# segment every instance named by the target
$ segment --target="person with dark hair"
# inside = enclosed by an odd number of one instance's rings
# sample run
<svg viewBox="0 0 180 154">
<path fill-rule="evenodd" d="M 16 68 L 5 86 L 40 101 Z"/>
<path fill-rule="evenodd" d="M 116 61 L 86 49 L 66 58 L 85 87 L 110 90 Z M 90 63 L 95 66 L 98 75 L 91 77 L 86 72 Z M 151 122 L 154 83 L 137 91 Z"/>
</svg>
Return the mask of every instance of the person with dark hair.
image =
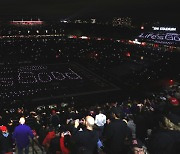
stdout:
<svg viewBox="0 0 180 154">
<path fill-rule="evenodd" d="M 55 129 L 59 124 L 60 120 L 60 119 L 55 110 L 52 110 L 52 114 L 50 118 L 50 122 Z"/>
<path fill-rule="evenodd" d="M 138 139 L 133 139 L 132 142 L 129 153 L 127 154 L 148 154 L 148 152 L 146 146 Z"/>
<path fill-rule="evenodd" d="M 42 125 L 38 132 L 37 133 L 39 136 L 38 140 L 40 144 L 42 144 L 45 138 L 49 131 L 49 127 L 47 126 Z"/>
<path fill-rule="evenodd" d="M 116 154 L 125 153 L 124 151 L 125 143 L 127 140 L 131 140 L 131 132 L 127 125 L 123 120 L 122 122 L 121 115 L 121 109 L 118 107 L 113 107 L 111 111 L 111 118 L 112 118 L 109 123 L 110 124 L 107 124 L 105 129 L 104 136 L 104 140 L 105 150 L 107 154 Z"/>
<path fill-rule="evenodd" d="M 145 111 L 143 107 L 140 113 L 139 111 L 135 117 L 134 121 L 136 125 L 136 137 L 138 138 L 143 142 L 145 142 L 145 138 L 147 137 L 147 131 L 150 124 L 150 120 L 149 119 L 151 118 L 148 118 L 148 112 Z"/>
</svg>

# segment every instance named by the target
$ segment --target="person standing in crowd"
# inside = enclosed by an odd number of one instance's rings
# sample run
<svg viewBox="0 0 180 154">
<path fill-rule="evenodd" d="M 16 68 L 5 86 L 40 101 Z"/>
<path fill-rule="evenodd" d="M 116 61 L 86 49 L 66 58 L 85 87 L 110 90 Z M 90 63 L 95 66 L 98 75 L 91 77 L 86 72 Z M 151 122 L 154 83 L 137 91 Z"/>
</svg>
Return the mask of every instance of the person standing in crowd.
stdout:
<svg viewBox="0 0 180 154">
<path fill-rule="evenodd" d="M 77 129 L 79 125 L 79 120 L 75 120 L 75 128 L 72 135 L 72 139 L 75 144 L 75 150 L 72 151 L 76 153 L 77 151 L 77 154 L 82 153 L 95 154 L 97 151 L 97 145 L 99 138 L 98 132 L 94 130 L 94 123 L 95 125 L 94 118 L 91 116 L 87 116 L 85 119 L 85 123 L 84 121 L 86 128 L 84 130 L 80 131 Z"/>
<path fill-rule="evenodd" d="M 104 129 L 104 125 L 106 122 L 106 114 L 105 116 L 100 108 L 99 112 L 100 113 L 96 115 L 95 118 L 95 123 L 98 127 L 100 130 L 100 137 L 102 134 Z"/>
<path fill-rule="evenodd" d="M 8 153 L 13 151 L 13 142 L 11 134 L 9 133 L 6 126 L 0 126 L 0 154 L 3 154 Z"/>
<path fill-rule="evenodd" d="M 146 147 L 139 139 L 135 139 L 131 141 L 133 142 L 132 143 L 130 151 L 129 150 L 128 154 L 149 154 L 149 152 L 148 152 Z"/>
<path fill-rule="evenodd" d="M 49 152 L 49 148 L 51 140 L 56 137 L 55 127 L 54 129 L 52 126 L 44 139 L 42 144 L 44 147 L 47 153 L 49 153 L 48 150 Z"/>
<path fill-rule="evenodd" d="M 62 152 L 62 154 L 70 154 L 71 152 L 70 153 L 71 141 L 71 133 L 68 131 L 66 132 L 61 133 L 60 144 L 60 148 Z"/>
<path fill-rule="evenodd" d="M 50 141 L 48 151 L 50 154 L 59 154 L 61 150 L 60 149 L 60 133 L 59 129 L 56 129 L 55 131 L 55 135 Z"/>
<path fill-rule="evenodd" d="M 29 152 L 29 141 L 30 143 L 29 137 L 31 137 L 33 139 L 34 136 L 32 131 L 30 127 L 25 124 L 25 118 L 23 117 L 21 117 L 19 121 L 20 124 L 19 125 L 15 127 L 15 129 L 13 133 L 13 137 L 17 145 L 18 150 L 18 154 L 22 154 L 24 149 L 25 149 L 25 154 L 28 154 Z"/>
<path fill-rule="evenodd" d="M 104 142 L 105 150 L 107 154 L 114 154 L 127 153 L 124 150 L 126 146 L 125 144 L 126 144 L 129 139 L 130 141 L 132 137 L 131 132 L 126 123 L 122 121 L 121 116 L 121 109 L 118 107 L 113 107 L 111 110 L 111 118 L 107 125 L 106 125 L 104 133 Z"/>
<path fill-rule="evenodd" d="M 52 127 L 56 128 L 58 125 L 60 121 L 59 117 L 54 109 L 53 111 L 52 109 L 52 114 L 50 118 L 50 122 L 52 126 Z"/>
<path fill-rule="evenodd" d="M 180 124 L 179 126 L 180 121 L 180 117 L 177 117 L 177 115 L 167 114 L 169 115 L 162 115 L 162 117 L 160 117 L 159 123 L 159 127 L 155 130 L 153 131 L 150 139 L 149 140 L 149 152 L 153 154 L 155 153 L 160 154 L 179 154 L 180 152 Z"/>
<path fill-rule="evenodd" d="M 132 137 L 133 139 L 136 138 L 136 124 L 134 123 L 134 119 L 133 115 L 128 115 L 128 118 L 127 125 L 130 129 L 132 133 Z"/>
</svg>

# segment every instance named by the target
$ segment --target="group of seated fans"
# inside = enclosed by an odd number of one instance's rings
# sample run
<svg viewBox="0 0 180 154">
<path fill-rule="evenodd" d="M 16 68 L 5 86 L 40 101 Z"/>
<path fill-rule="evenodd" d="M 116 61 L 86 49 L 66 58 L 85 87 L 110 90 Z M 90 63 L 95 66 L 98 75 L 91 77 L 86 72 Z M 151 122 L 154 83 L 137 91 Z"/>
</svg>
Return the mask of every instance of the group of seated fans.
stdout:
<svg viewBox="0 0 180 154">
<path fill-rule="evenodd" d="M 9 152 L 13 152 L 13 148 L 16 147 L 19 154 L 21 154 L 23 149 L 27 153 L 30 146 L 28 138 L 29 137 L 38 142 L 48 154 L 127 154 L 148 154 L 146 153 L 155 154 L 180 154 L 180 106 L 179 99 L 180 89 L 178 85 L 176 86 L 171 86 L 170 88 L 159 94 L 153 94 L 152 97 L 140 100 L 134 100 L 130 98 L 125 101 L 121 102 L 114 101 L 110 103 L 106 103 L 90 106 L 75 106 L 75 103 L 63 103 L 52 106 L 45 105 L 36 107 L 32 109 L 25 107 L 18 108 L 13 111 L 6 110 L 1 112 L 0 119 L 1 132 L 0 137 L 0 153 L 4 154 Z"/>
</svg>

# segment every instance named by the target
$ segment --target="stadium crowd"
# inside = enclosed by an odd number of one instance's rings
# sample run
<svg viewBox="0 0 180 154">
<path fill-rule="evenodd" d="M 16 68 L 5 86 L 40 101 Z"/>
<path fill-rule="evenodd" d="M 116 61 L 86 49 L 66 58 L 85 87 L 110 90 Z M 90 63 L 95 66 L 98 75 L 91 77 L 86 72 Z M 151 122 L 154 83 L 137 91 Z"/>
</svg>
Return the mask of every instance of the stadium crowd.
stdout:
<svg viewBox="0 0 180 154">
<path fill-rule="evenodd" d="M 169 84 L 169 87 L 160 92 L 154 92 L 146 98 L 136 98 L 130 97 L 122 101 L 117 99 L 97 104 L 92 103 L 91 105 L 68 101 L 54 104 L 53 99 L 50 104 L 45 104 L 41 105 L 35 104 L 27 106 L 26 101 L 19 105 L 15 100 L 15 106 L 11 106 L 11 102 L 2 102 L 0 107 L 1 111 L 0 116 L 0 153 L 4 154 L 9 152 L 13 152 L 15 147 L 19 154 L 24 150 L 26 154 L 29 152 L 29 148 L 34 141 L 44 148 L 41 149 L 49 154 L 104 154 L 132 154 L 140 153 L 144 154 L 148 153 L 153 154 L 179 154 L 180 148 L 180 84 L 177 82 Z M 30 31 L 25 28 L 22 32 L 20 27 L 14 30 L 10 28 L 8 36 L 6 30 L 2 30 L 1 32 L 0 45 L 1 74 L 3 77 L 0 81 L 1 86 L 5 83 L 8 87 L 10 82 L 4 82 L 7 77 L 2 74 L 9 75 L 14 71 L 6 69 L 10 66 L 21 66 L 25 64 L 35 65 L 36 64 L 68 63 L 75 62 L 80 64 L 109 80 L 114 81 L 119 86 L 118 82 L 125 83 L 128 89 L 132 86 L 137 87 L 140 83 L 146 86 L 146 81 L 151 80 L 155 81 L 165 77 L 170 78 L 174 77 L 174 81 L 179 81 L 180 74 L 177 69 L 175 72 L 172 68 L 176 68 L 178 59 L 175 52 L 171 52 L 163 47 L 155 45 L 155 46 L 133 44 L 123 40 L 105 39 L 107 38 L 92 39 L 72 38 L 62 35 L 54 36 L 58 33 L 64 32 L 54 29 L 49 33 L 51 27 L 43 27 L 42 31 L 32 29 Z M 129 74 L 125 72 L 122 76 L 114 77 L 108 75 L 112 74 L 113 70 L 117 70 L 116 66 L 121 66 L 125 64 L 132 64 L 135 68 L 130 70 Z M 7 92 L 10 88 L 4 87 L 3 91 Z M 6 97 L 4 92 L 2 96 Z M 124 72 L 124 69 L 119 72 Z"/>
<path fill-rule="evenodd" d="M 59 152 L 64 154 L 69 153 L 83 153 L 87 154 L 92 153 L 105 153 L 109 154 L 130 153 L 142 153 L 163 154 L 178 154 L 180 150 L 179 148 L 180 142 L 180 105 L 179 101 L 180 89 L 180 85 L 174 84 L 160 93 L 154 94 L 149 98 L 141 100 L 134 100 L 130 98 L 122 102 L 116 101 L 102 103 L 89 106 L 79 106 L 69 102 L 56 104 L 37 106 L 33 108 L 24 107 L 14 108 L 14 110 L 3 109 L 0 116 L 1 134 L 0 144 L 1 150 L 8 150 L 4 152 L 11 152 L 14 142 L 18 145 L 17 140 L 15 137 L 16 128 L 18 124 L 18 120 L 23 117 L 26 119 L 26 123 L 31 129 L 34 135 L 30 135 L 33 137 L 43 146 L 46 152 L 54 154 Z M 24 144 L 23 138 L 19 144 Z"/>
</svg>

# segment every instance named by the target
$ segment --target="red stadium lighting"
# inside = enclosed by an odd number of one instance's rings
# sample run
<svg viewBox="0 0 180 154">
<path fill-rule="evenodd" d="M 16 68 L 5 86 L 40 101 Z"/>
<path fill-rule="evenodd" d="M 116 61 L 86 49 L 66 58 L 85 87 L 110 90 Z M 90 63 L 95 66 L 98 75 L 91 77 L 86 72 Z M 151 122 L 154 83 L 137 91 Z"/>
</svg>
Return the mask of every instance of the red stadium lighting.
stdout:
<svg viewBox="0 0 180 154">
<path fill-rule="evenodd" d="M 67 38 L 70 38 L 77 39 L 77 36 L 75 35 L 71 35 Z"/>
<path fill-rule="evenodd" d="M 146 42 L 142 42 L 141 45 L 144 46 L 146 45 Z"/>
<path fill-rule="evenodd" d="M 37 20 L 38 21 L 34 21 L 30 20 L 32 21 L 26 20 L 28 21 L 21 20 L 23 21 L 11 21 L 10 23 L 14 25 L 28 26 L 41 25 L 43 24 L 43 21 Z"/>
<path fill-rule="evenodd" d="M 78 37 L 74 35 L 72 37 L 75 39 Z"/>
<path fill-rule="evenodd" d="M 128 53 L 127 51 L 126 56 L 129 57 L 131 56 L 129 51 Z"/>
<path fill-rule="evenodd" d="M 154 47 L 158 47 L 159 45 L 158 44 L 154 44 Z"/>
<path fill-rule="evenodd" d="M 130 40 L 128 41 L 130 44 L 134 44 L 134 42 Z"/>
<path fill-rule="evenodd" d="M 173 85 L 174 81 L 171 79 L 170 81 L 169 79 L 169 84 L 172 85 Z"/>
</svg>

